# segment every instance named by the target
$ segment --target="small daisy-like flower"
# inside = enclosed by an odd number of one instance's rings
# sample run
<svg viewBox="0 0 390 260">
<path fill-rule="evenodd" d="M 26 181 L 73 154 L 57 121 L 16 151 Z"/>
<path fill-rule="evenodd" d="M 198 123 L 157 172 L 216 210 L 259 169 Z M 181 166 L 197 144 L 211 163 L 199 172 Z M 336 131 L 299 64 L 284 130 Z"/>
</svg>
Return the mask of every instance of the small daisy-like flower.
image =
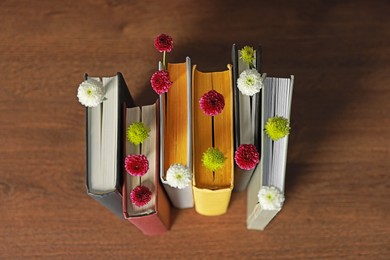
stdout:
<svg viewBox="0 0 390 260">
<path fill-rule="evenodd" d="M 148 187 L 141 185 L 143 186 L 138 186 L 131 191 L 130 196 L 132 203 L 138 207 L 141 207 L 147 204 L 151 199 L 151 197 L 152 193 Z"/>
<path fill-rule="evenodd" d="M 262 209 L 269 210 L 277 210 L 281 209 L 282 206 L 285 198 L 284 197 L 283 193 L 277 188 L 273 186 L 264 186 L 259 189 L 258 197 L 259 203 Z"/>
<path fill-rule="evenodd" d="M 155 92 L 160 95 L 161 94 L 167 92 L 168 92 L 169 88 L 171 87 L 172 83 L 169 78 L 169 73 L 166 71 L 162 70 L 160 71 L 156 71 L 152 76 L 150 81 L 151 83 L 151 85 Z"/>
<path fill-rule="evenodd" d="M 128 174 L 132 175 L 133 176 L 142 176 L 146 174 L 149 168 L 149 163 L 147 157 L 144 155 L 127 155 L 125 159 L 125 168 Z"/>
<path fill-rule="evenodd" d="M 165 51 L 170 53 L 173 47 L 173 40 L 171 36 L 164 34 L 160 34 L 154 41 L 154 45 L 156 49 L 160 52 L 164 52 Z"/>
<path fill-rule="evenodd" d="M 225 105 L 224 99 L 223 95 L 214 90 L 211 90 L 203 95 L 200 99 L 199 101 L 200 107 L 205 114 L 210 116 L 214 116 L 220 114 L 222 111 Z"/>
<path fill-rule="evenodd" d="M 139 145 L 141 143 L 149 136 L 149 132 L 152 131 L 146 125 L 141 122 L 133 122 L 127 129 L 127 140 L 135 145 Z"/>
<path fill-rule="evenodd" d="M 204 166 L 208 169 L 212 171 L 215 171 L 223 167 L 226 158 L 221 151 L 220 151 L 216 148 L 208 148 L 208 150 L 207 151 L 203 153 L 202 160 Z"/>
<path fill-rule="evenodd" d="M 95 107 L 104 101 L 105 89 L 102 82 L 93 79 L 89 79 L 84 81 L 79 85 L 77 95 L 79 102 L 83 105 L 87 107 Z"/>
<path fill-rule="evenodd" d="M 269 118 L 265 126 L 265 131 L 269 138 L 275 141 L 288 135 L 290 130 L 289 122 L 287 118 L 276 116 L 278 117 L 275 117 Z"/>
<path fill-rule="evenodd" d="M 244 144 L 240 145 L 235 153 L 235 157 L 234 158 L 236 163 L 239 167 L 240 168 L 244 170 L 250 170 L 255 168 L 255 167 L 259 162 L 259 154 L 256 147 L 252 144 Z"/>
<path fill-rule="evenodd" d="M 252 96 L 260 91 L 263 86 L 263 79 L 260 74 L 256 69 L 247 69 L 242 72 L 239 77 L 237 81 L 237 86 L 241 93 L 244 95 Z"/>
<path fill-rule="evenodd" d="M 248 65 L 253 66 L 254 58 L 255 51 L 254 51 L 253 47 L 248 46 L 244 46 L 244 48 L 239 51 L 240 53 L 240 58 L 245 61 Z"/>
<path fill-rule="evenodd" d="M 170 186 L 175 188 L 182 189 L 190 185 L 192 178 L 192 174 L 189 168 L 181 164 L 174 164 L 170 166 L 171 167 L 167 170 L 166 179 L 167 181 Z"/>
</svg>

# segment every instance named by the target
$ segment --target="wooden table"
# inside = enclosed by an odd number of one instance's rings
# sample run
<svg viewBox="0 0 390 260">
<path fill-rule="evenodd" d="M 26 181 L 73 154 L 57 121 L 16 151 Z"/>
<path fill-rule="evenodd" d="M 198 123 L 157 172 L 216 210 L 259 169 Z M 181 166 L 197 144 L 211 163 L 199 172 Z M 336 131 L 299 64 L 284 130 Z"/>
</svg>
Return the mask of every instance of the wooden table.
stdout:
<svg viewBox="0 0 390 260">
<path fill-rule="evenodd" d="M 390 6 L 388 1 L 277 1 L 268 4 L 257 1 L 129 1 L 119 0 L 73 1 L 12 1 L 2 0 L 0 7 L 0 259 L 37 258 L 95 259 L 168 258 L 238 259 L 245 258 L 272 259 L 390 259 L 390 176 Z M 168 56 L 168 61 L 182 62 L 188 54 L 201 71 L 222 70 L 230 62 L 231 43 L 263 45 L 264 61 L 263 71 L 272 76 L 295 76 L 292 112 L 292 131 L 289 142 L 285 207 L 264 232 L 246 230 L 246 193 L 233 193 L 228 214 L 217 217 L 205 217 L 197 214 L 193 209 L 173 210 L 171 231 L 165 236 L 146 237 L 131 224 L 118 219 L 85 194 L 85 109 L 77 102 L 76 91 L 85 71 L 92 75 L 114 75 L 118 70 L 124 74 L 132 94 L 138 103 L 148 103 L 156 98 L 148 82 L 161 55 L 153 48 L 153 39 L 162 32 L 173 35 L 175 48 Z"/>
</svg>

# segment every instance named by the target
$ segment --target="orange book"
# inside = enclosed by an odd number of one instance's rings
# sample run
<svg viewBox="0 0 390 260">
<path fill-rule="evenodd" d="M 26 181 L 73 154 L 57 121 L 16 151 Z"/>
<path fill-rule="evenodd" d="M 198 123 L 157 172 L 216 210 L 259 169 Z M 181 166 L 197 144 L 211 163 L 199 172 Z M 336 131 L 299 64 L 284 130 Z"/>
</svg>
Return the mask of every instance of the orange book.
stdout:
<svg viewBox="0 0 390 260">
<path fill-rule="evenodd" d="M 166 174 L 171 165 L 176 164 L 180 164 L 192 170 L 192 130 L 191 126 L 192 122 L 191 117 L 191 62 L 189 56 L 184 63 L 168 63 L 168 70 L 170 79 L 173 84 L 167 93 L 160 95 L 160 131 L 161 167 L 160 178 L 169 197 L 173 205 L 177 208 L 192 208 L 194 204 L 193 200 L 192 187 L 191 183 L 187 186 L 183 188 L 172 185 L 167 179 Z"/>
<path fill-rule="evenodd" d="M 227 70 L 219 72 L 201 72 L 196 69 L 196 65 L 194 65 L 192 75 L 192 87 L 193 135 L 193 186 L 195 206 L 195 210 L 200 214 L 209 216 L 220 215 L 226 213 L 230 200 L 231 193 L 233 188 L 234 161 L 233 152 L 233 107 L 232 76 L 231 65 L 229 65 Z M 199 105 L 199 101 L 202 96 L 210 90 L 215 90 L 224 96 L 225 106 L 221 113 L 213 117 L 214 123 L 212 117 L 204 114 Z M 213 172 L 202 165 L 202 155 L 210 146 L 218 149 L 224 154 L 226 160 L 222 168 Z"/>
</svg>

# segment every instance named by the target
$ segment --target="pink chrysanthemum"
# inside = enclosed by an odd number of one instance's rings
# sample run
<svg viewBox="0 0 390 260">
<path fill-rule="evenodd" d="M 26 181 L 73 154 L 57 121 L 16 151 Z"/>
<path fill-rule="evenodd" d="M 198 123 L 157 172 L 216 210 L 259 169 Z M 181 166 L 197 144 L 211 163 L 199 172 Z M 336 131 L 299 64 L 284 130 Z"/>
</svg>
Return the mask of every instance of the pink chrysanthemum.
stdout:
<svg viewBox="0 0 390 260">
<path fill-rule="evenodd" d="M 130 196 L 132 203 L 138 207 L 141 207 L 147 204 L 151 199 L 151 197 L 152 193 L 148 187 L 144 186 L 138 186 L 132 190 L 130 194 Z"/>
<path fill-rule="evenodd" d="M 241 169 L 245 170 L 249 170 L 254 169 L 257 164 L 258 162 L 259 164 L 259 154 L 255 146 L 251 144 L 244 144 L 240 145 L 235 153 L 235 157 L 234 158 L 236 163 Z"/>
<path fill-rule="evenodd" d="M 164 34 L 160 34 L 154 41 L 154 45 L 156 49 L 160 52 L 164 52 L 165 51 L 170 53 L 173 47 L 173 40 L 171 36 Z"/>
<path fill-rule="evenodd" d="M 147 157 L 144 155 L 127 155 L 125 159 L 125 168 L 127 172 L 131 175 L 136 176 L 141 176 L 145 175 L 149 168 L 149 163 Z"/>
<path fill-rule="evenodd" d="M 169 78 L 169 73 L 166 71 L 162 70 L 160 71 L 156 71 L 152 76 L 150 81 L 153 89 L 159 95 L 163 93 L 168 92 L 169 88 L 171 87 L 172 83 Z"/>
<path fill-rule="evenodd" d="M 224 99 L 223 95 L 214 90 L 211 90 L 203 95 L 199 101 L 200 107 L 205 114 L 210 116 L 214 116 L 220 114 L 222 111 L 225 105 Z"/>
</svg>

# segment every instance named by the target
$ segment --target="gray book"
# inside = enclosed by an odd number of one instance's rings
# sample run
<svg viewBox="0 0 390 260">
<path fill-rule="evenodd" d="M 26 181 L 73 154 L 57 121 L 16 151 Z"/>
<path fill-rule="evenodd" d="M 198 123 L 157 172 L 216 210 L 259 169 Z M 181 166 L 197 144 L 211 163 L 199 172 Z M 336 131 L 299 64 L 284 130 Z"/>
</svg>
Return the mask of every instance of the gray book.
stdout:
<svg viewBox="0 0 390 260">
<path fill-rule="evenodd" d="M 105 99 L 98 107 L 90 107 L 86 109 L 86 184 L 87 194 L 114 213 L 118 218 L 123 218 L 122 207 L 123 164 L 123 146 L 122 137 L 123 125 L 122 110 L 124 106 L 134 106 L 129 91 L 122 74 L 118 72 L 115 76 L 102 78 L 85 76 L 85 79 L 91 78 L 101 81 L 106 89 Z"/>
<path fill-rule="evenodd" d="M 254 172 L 250 183 L 248 187 L 247 196 L 247 229 L 263 230 L 278 213 L 282 209 L 274 210 L 264 210 L 258 202 L 258 193 L 261 187 L 266 186 L 274 186 L 284 193 L 286 167 L 287 159 L 288 135 L 276 141 L 271 140 L 264 132 L 265 125 L 270 117 L 281 116 L 290 120 L 290 116 L 294 77 L 292 76 L 289 78 L 281 78 L 267 77 L 264 83 L 264 88 L 262 92 L 261 137 L 261 154 L 260 163 Z"/>
<path fill-rule="evenodd" d="M 259 131 L 260 125 L 261 103 L 261 91 L 253 96 L 247 96 L 242 94 L 237 87 L 237 81 L 240 75 L 244 70 L 249 69 L 249 65 L 239 58 L 238 47 L 233 43 L 232 50 L 233 91 L 234 97 L 234 148 L 237 152 L 238 147 L 243 144 L 254 144 L 259 152 L 260 148 Z M 238 192 L 244 191 L 247 187 L 250 180 L 255 169 L 250 170 L 246 170 L 239 168 L 236 163 L 234 166 L 234 187 L 233 191 Z M 261 61 L 262 55 L 261 46 L 258 46 L 254 54 L 256 69 L 261 75 L 261 67 L 262 63 Z"/>
</svg>

